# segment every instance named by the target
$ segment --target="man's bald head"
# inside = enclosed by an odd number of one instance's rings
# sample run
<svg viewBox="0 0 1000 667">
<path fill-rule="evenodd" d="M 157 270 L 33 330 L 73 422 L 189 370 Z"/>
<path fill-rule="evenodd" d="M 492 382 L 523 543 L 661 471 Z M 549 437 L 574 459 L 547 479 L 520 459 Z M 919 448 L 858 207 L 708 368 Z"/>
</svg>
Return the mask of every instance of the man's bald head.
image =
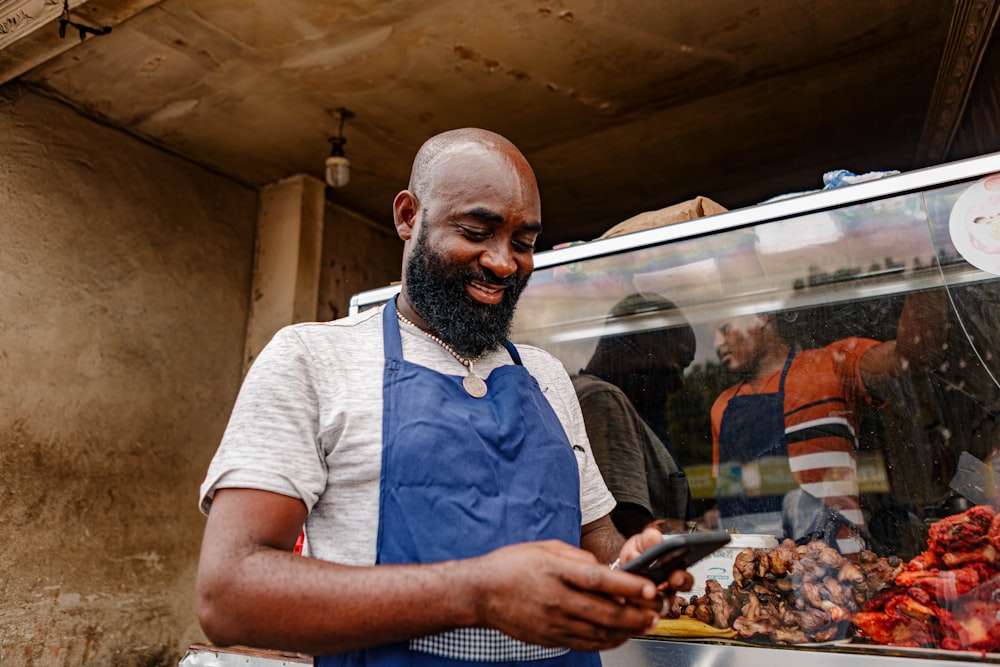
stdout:
<svg viewBox="0 0 1000 667">
<path fill-rule="evenodd" d="M 455 151 L 474 149 L 485 149 L 492 153 L 503 156 L 522 174 L 525 170 L 534 181 L 534 175 L 525 157 L 513 143 L 499 134 L 479 128 L 462 128 L 441 133 L 430 138 L 422 145 L 414 159 L 408 186 L 409 191 L 420 197 L 426 192 L 436 172 L 436 168 L 440 160 Z"/>
</svg>

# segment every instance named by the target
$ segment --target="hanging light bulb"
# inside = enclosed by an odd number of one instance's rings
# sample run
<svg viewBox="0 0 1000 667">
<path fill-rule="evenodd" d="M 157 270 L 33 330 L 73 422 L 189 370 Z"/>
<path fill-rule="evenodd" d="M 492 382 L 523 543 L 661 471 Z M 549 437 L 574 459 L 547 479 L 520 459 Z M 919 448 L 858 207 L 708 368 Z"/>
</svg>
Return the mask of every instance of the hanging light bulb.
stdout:
<svg viewBox="0 0 1000 667">
<path fill-rule="evenodd" d="M 354 113 L 342 107 L 336 110 L 340 118 L 340 125 L 338 136 L 329 138 L 331 145 L 331 152 L 325 163 L 325 180 L 328 185 L 335 188 L 343 187 L 350 182 L 350 162 L 343 151 L 346 140 L 343 136 L 343 127 L 346 119 L 353 117 Z"/>
<path fill-rule="evenodd" d="M 331 139 L 332 147 L 331 154 L 325 161 L 326 174 L 325 179 L 329 186 L 337 188 L 342 187 L 348 184 L 350 180 L 350 160 L 344 155 L 343 146 L 343 139 L 340 137 L 335 137 Z"/>
</svg>

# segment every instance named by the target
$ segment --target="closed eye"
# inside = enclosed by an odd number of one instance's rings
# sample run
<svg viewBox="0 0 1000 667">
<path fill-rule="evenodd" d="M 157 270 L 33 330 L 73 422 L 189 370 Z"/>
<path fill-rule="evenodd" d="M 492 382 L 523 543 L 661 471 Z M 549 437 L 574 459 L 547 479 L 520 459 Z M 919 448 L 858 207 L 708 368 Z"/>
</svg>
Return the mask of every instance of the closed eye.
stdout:
<svg viewBox="0 0 1000 667">
<path fill-rule="evenodd" d="M 469 227 L 462 227 L 462 234 L 470 240 L 478 242 L 486 241 L 493 233 L 489 231 L 480 231 L 468 228 Z"/>
</svg>

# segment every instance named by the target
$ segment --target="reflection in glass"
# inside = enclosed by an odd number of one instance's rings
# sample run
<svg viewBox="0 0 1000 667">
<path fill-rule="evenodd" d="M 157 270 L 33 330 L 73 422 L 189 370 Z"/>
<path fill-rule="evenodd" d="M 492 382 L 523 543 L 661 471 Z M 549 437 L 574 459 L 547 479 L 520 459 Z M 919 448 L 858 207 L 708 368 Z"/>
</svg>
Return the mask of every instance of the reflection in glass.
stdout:
<svg viewBox="0 0 1000 667">
<path fill-rule="evenodd" d="M 1000 522 L 994 512 L 1000 456 L 1000 276 L 964 259 L 963 238 L 954 236 L 956 203 L 979 181 L 968 181 L 716 231 L 539 269 L 523 296 L 515 322 L 514 341 L 538 345 L 559 357 L 571 375 L 586 367 L 608 334 L 662 330 L 689 325 L 696 347 L 678 391 L 652 398 L 690 488 L 693 512 L 703 526 L 712 526 L 720 497 L 780 497 L 773 534 L 783 540 L 773 552 L 747 552 L 733 563 L 740 583 L 724 587 L 704 581 L 706 600 L 684 598 L 673 611 L 755 643 L 812 643 L 831 638 L 862 646 L 901 646 L 970 651 L 970 660 L 1000 650 L 1000 578 Z M 792 359 L 825 353 L 836 363 L 854 363 L 846 377 L 859 378 L 865 350 L 886 346 L 910 351 L 893 357 L 897 372 L 886 384 L 846 387 L 850 400 L 817 421 L 839 419 L 846 436 L 815 431 L 804 443 L 840 436 L 842 457 L 839 476 L 807 480 L 798 458 L 819 452 L 761 451 L 740 461 L 714 456 L 712 406 L 728 388 L 753 380 L 718 356 L 715 340 L 720 322 L 771 323 Z M 676 306 L 609 320 L 614 306 L 632 293 L 656 293 Z M 857 548 L 844 548 L 842 527 L 813 522 L 831 507 L 857 531 Z M 796 392 L 803 402 L 821 378 L 804 373 Z M 840 482 L 848 482 L 853 505 L 830 501 Z M 788 435 L 784 401 L 780 429 Z M 864 348 L 852 358 L 845 345 Z M 740 425 L 739 431 L 753 434 L 753 426 Z"/>
</svg>

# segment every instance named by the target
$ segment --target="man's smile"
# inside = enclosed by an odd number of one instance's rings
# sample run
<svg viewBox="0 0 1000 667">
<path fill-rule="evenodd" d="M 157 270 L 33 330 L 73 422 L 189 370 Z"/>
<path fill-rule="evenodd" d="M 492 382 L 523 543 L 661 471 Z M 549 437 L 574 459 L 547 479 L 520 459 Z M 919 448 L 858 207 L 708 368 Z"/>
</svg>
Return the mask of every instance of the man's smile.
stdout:
<svg viewBox="0 0 1000 667">
<path fill-rule="evenodd" d="M 474 280 L 469 283 L 468 290 L 473 299 L 483 303 L 492 304 L 499 303 L 503 297 L 505 286 Z"/>
</svg>

